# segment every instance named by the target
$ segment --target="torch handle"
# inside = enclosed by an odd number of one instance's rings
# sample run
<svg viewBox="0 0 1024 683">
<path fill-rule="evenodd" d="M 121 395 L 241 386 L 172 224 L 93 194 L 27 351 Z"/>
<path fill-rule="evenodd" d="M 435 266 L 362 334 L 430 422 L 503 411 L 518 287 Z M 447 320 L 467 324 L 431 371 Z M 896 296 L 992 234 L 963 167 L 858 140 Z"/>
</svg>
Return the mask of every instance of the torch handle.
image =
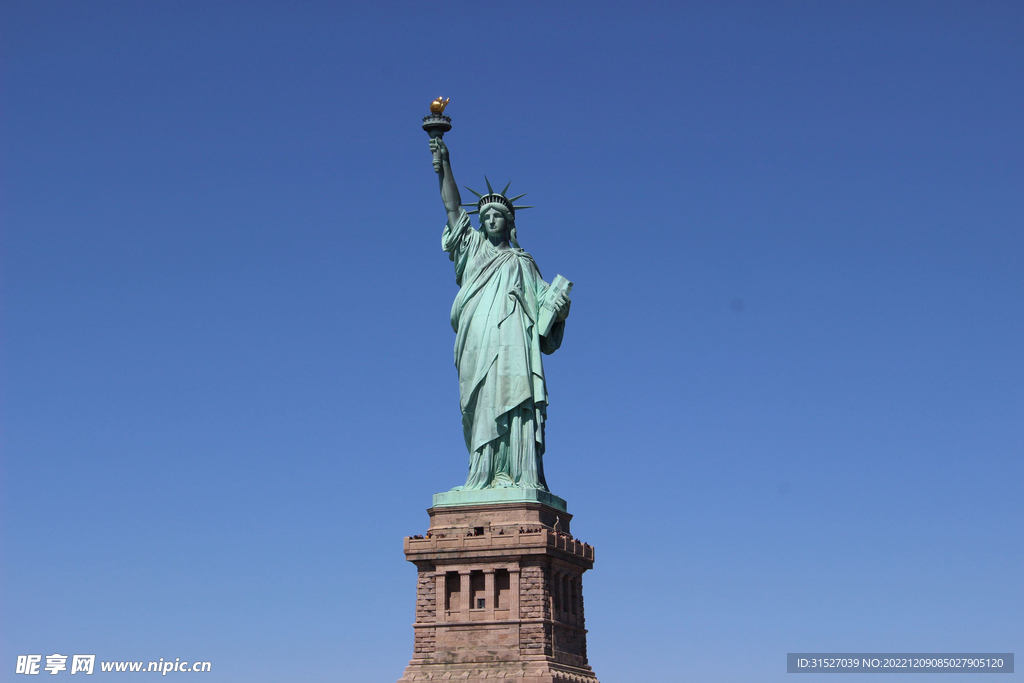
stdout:
<svg viewBox="0 0 1024 683">
<path fill-rule="evenodd" d="M 432 164 L 436 173 L 440 174 L 442 171 L 442 163 L 440 151 L 439 149 L 434 149 L 432 157 Z M 443 139 L 443 132 L 437 131 L 431 131 L 430 136 L 433 139 Z"/>
<path fill-rule="evenodd" d="M 445 132 L 451 130 L 451 118 L 435 112 L 431 112 L 433 113 L 425 118 L 422 127 L 428 134 L 432 140 L 441 140 Z M 439 149 L 433 150 L 432 161 L 435 172 L 439 174 L 443 173 L 443 165 L 442 156 Z"/>
</svg>

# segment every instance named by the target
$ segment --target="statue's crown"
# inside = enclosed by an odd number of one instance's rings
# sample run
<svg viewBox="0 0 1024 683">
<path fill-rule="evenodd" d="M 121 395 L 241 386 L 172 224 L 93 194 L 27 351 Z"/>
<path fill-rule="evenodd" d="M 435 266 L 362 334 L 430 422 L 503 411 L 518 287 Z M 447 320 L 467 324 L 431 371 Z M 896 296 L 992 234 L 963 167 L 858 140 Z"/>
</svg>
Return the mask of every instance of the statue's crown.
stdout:
<svg viewBox="0 0 1024 683">
<path fill-rule="evenodd" d="M 514 219 L 516 209 L 521 209 L 534 208 L 531 206 L 517 206 L 512 203 L 522 197 L 527 193 L 521 194 L 511 198 L 506 197 L 506 193 L 511 183 L 509 182 L 501 192 L 495 192 L 486 176 L 485 180 L 488 190 L 488 194 L 481 194 L 466 185 L 466 189 L 473 193 L 479 200 L 475 203 L 463 204 L 463 206 L 473 206 L 477 208 L 467 212 L 470 214 L 476 214 L 488 204 L 498 204 L 504 206 L 511 214 Z"/>
</svg>

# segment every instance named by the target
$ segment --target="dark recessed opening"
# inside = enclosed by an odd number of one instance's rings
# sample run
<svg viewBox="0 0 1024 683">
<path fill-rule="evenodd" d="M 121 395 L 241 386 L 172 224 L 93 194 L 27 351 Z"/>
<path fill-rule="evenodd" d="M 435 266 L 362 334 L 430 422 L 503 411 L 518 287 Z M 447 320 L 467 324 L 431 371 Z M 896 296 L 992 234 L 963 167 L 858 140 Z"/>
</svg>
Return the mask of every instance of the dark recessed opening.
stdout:
<svg viewBox="0 0 1024 683">
<path fill-rule="evenodd" d="M 469 605 L 471 609 L 483 609 L 485 605 L 486 595 L 485 591 L 486 583 L 484 572 L 477 570 L 473 570 L 470 574 L 470 586 Z"/>
<path fill-rule="evenodd" d="M 495 609 L 509 609 L 510 603 L 510 575 L 508 569 L 498 569 L 495 571 L 494 586 L 495 591 L 493 598 L 494 600 L 493 605 Z"/>
<path fill-rule="evenodd" d="M 458 572 L 447 572 L 445 579 L 445 610 L 458 610 L 461 582 Z"/>
</svg>

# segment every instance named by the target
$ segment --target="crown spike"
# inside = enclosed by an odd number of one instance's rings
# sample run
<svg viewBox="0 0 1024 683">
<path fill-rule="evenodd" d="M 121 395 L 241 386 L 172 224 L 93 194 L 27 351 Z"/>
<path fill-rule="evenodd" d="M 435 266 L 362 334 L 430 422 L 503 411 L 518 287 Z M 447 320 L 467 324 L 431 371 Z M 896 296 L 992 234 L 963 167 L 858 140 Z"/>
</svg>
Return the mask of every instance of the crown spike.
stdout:
<svg viewBox="0 0 1024 683">
<path fill-rule="evenodd" d="M 528 193 L 524 193 L 508 199 L 513 202 L 519 199 L 524 196 Z"/>
<path fill-rule="evenodd" d="M 503 196 L 505 196 L 508 189 L 511 183 L 511 181 L 509 181 L 509 182 L 501 192 L 500 194 Z"/>
<path fill-rule="evenodd" d="M 472 193 L 478 198 L 482 198 L 483 196 L 482 194 L 478 192 L 467 186 L 463 186 Z"/>
<path fill-rule="evenodd" d="M 513 206 L 513 209 L 516 210 L 534 208 L 534 206 Z"/>
<path fill-rule="evenodd" d="M 487 185 L 488 191 L 491 195 L 494 193 L 493 189 L 485 174 L 485 181 Z"/>
</svg>

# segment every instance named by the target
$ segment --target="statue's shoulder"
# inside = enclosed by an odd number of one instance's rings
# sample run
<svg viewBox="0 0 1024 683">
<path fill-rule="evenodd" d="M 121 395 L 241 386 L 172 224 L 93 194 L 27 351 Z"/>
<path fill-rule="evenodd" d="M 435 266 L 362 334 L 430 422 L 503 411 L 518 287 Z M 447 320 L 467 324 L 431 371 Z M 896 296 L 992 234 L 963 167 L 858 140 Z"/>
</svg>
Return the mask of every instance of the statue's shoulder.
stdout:
<svg viewBox="0 0 1024 683">
<path fill-rule="evenodd" d="M 510 247 L 510 249 L 516 256 L 519 259 L 526 264 L 534 271 L 535 271 L 538 277 L 540 276 L 539 269 L 535 260 L 530 253 L 519 247 Z"/>
</svg>

